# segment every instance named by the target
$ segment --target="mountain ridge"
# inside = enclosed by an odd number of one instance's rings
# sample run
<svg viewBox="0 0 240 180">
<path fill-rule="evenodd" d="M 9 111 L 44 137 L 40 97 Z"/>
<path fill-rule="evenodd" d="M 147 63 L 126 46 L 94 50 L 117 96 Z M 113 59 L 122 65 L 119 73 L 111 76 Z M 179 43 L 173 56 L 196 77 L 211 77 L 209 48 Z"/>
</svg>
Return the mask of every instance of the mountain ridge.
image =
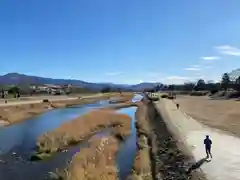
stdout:
<svg viewBox="0 0 240 180">
<path fill-rule="evenodd" d="M 137 84 L 129 85 L 131 84 L 125 84 L 105 83 L 99 83 L 87 82 L 82 80 L 72 79 L 59 79 L 44 77 L 29 75 L 14 72 L 12 73 L 8 73 L 4 75 L 0 75 L 0 84 L 4 85 L 15 84 L 13 85 L 26 84 L 36 84 L 40 85 L 47 84 L 64 85 L 71 84 L 75 86 L 78 86 L 94 90 L 100 90 L 106 87 L 115 88 L 127 89 L 136 90 L 146 89 L 155 87 L 157 85 L 161 85 L 161 83 L 153 83 L 145 82 Z"/>
</svg>

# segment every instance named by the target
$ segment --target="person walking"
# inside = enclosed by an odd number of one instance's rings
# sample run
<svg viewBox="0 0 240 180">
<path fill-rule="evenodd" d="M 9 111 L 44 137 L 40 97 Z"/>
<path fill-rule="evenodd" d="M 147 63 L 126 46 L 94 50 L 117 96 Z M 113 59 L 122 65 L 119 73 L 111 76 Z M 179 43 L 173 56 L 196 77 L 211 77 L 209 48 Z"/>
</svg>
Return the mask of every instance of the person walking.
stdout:
<svg viewBox="0 0 240 180">
<path fill-rule="evenodd" d="M 204 138 L 205 149 L 207 157 L 208 158 L 209 158 L 209 154 L 212 159 L 211 149 L 212 143 L 212 142 L 208 135 L 207 134 L 205 140 Z"/>
<path fill-rule="evenodd" d="M 177 102 L 176 106 L 178 110 L 179 108 L 179 104 Z"/>
</svg>

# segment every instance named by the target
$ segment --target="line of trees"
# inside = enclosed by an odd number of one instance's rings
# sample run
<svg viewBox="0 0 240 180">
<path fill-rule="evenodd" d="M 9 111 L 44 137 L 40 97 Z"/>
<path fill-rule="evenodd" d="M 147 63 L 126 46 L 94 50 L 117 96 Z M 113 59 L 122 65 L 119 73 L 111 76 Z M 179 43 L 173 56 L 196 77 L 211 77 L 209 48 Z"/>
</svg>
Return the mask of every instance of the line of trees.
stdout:
<svg viewBox="0 0 240 180">
<path fill-rule="evenodd" d="M 189 82 L 191 83 L 187 83 L 176 85 L 177 84 L 165 85 L 159 85 L 157 86 L 153 89 L 146 89 L 145 91 L 155 92 L 160 90 L 165 91 L 210 91 L 212 92 L 222 90 L 226 91 L 229 89 L 240 91 L 240 76 L 238 77 L 234 80 L 230 80 L 230 78 L 228 74 L 226 73 L 224 73 L 220 82 L 216 82 L 210 81 L 206 82 L 202 79 L 200 79 L 195 83 Z"/>
</svg>

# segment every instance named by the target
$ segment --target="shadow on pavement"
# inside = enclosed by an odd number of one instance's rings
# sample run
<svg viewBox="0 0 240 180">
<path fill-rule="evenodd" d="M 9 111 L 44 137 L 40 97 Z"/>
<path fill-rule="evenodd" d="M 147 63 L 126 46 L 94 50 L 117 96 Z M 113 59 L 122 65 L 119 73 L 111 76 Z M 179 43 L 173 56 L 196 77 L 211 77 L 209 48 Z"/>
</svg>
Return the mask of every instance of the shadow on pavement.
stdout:
<svg viewBox="0 0 240 180">
<path fill-rule="evenodd" d="M 203 158 L 198 161 L 194 164 L 188 169 L 187 173 L 191 173 L 192 171 L 201 167 L 204 163 L 208 163 L 209 162 L 206 157 L 204 158 Z"/>
</svg>

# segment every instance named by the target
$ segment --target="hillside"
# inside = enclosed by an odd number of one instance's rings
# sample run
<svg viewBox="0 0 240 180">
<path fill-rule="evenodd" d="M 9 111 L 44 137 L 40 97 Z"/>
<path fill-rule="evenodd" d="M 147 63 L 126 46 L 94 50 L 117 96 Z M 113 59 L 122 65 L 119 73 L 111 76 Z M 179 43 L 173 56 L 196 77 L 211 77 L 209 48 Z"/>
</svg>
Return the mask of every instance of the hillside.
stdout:
<svg viewBox="0 0 240 180">
<path fill-rule="evenodd" d="M 144 89 L 152 88 L 161 83 L 142 83 L 134 85 L 128 85 L 109 83 L 96 83 L 86 82 L 81 80 L 69 79 L 57 79 L 41 77 L 28 75 L 16 73 L 9 73 L 4 75 L 0 76 L 0 84 L 3 85 L 7 85 L 12 84 L 16 85 L 23 84 L 35 84 L 40 85 L 47 84 L 64 85 L 71 84 L 74 86 L 81 86 L 81 87 L 93 90 L 100 90 L 106 87 L 115 88 L 119 88 L 127 90 L 132 90 L 136 91 Z"/>
</svg>

